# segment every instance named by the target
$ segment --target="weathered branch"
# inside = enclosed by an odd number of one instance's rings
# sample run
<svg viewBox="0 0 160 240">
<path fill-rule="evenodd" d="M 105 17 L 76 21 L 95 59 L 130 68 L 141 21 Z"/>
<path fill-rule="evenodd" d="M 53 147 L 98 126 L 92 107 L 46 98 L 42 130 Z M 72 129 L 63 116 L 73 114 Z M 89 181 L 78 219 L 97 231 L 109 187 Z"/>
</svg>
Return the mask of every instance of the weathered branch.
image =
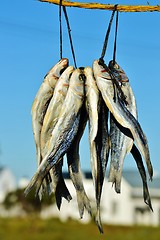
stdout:
<svg viewBox="0 0 160 240">
<path fill-rule="evenodd" d="M 62 5 L 68 7 L 74 7 L 90 9 L 96 9 L 107 10 L 111 10 L 111 12 L 114 8 L 114 5 L 110 4 L 92 3 L 88 3 L 76 2 L 66 1 L 62 0 Z M 156 11 L 160 12 L 160 7 L 159 5 L 155 6 L 145 5 L 118 5 L 117 8 L 118 11 L 123 12 L 151 12 Z M 60 0 L 40 0 L 38 1 L 52 3 L 58 5 L 59 5 Z"/>
</svg>

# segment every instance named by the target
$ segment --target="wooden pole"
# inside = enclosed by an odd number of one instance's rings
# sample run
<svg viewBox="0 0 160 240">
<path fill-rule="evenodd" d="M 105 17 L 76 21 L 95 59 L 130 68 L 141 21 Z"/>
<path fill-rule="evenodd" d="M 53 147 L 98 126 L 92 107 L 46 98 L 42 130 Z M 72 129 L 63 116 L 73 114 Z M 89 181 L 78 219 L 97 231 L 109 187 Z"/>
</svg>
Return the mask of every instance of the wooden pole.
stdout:
<svg viewBox="0 0 160 240">
<path fill-rule="evenodd" d="M 109 4 L 93 3 L 88 3 L 74 2 L 62 0 L 62 5 L 68 7 L 75 7 L 89 9 L 96 9 L 107 10 L 111 10 L 111 12 L 114 8 L 114 6 L 113 4 Z M 118 11 L 121 12 L 151 12 L 155 11 L 160 12 L 160 5 L 155 6 L 145 5 L 118 5 L 117 8 Z M 38 0 L 41 2 L 46 2 L 54 4 L 59 5 L 60 0 Z"/>
</svg>

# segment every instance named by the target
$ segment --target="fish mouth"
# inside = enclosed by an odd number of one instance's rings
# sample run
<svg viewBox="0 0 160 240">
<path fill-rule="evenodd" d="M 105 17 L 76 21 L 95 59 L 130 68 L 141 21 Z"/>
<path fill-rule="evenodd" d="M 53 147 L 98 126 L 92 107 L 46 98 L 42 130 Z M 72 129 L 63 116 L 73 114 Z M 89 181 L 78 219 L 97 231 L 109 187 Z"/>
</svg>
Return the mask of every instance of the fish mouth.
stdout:
<svg viewBox="0 0 160 240">
<path fill-rule="evenodd" d="M 70 61 L 66 58 L 62 58 L 60 61 L 61 64 L 62 62 L 62 69 L 60 71 L 60 76 L 64 71 L 68 66 L 69 62 Z"/>
<path fill-rule="evenodd" d="M 62 57 L 61 62 L 63 62 L 64 65 L 66 65 L 70 62 L 69 61 L 67 58 L 63 58 Z"/>
</svg>

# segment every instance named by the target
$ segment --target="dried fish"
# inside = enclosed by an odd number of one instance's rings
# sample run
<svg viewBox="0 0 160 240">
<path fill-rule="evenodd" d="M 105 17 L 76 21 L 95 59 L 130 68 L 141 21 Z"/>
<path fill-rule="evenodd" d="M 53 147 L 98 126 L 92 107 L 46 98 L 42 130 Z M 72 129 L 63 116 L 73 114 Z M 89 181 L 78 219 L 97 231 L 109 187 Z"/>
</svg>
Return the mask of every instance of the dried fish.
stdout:
<svg viewBox="0 0 160 240">
<path fill-rule="evenodd" d="M 32 116 L 32 124 L 34 136 L 36 146 L 38 165 L 39 165 L 42 160 L 41 151 L 40 141 L 40 137 L 43 121 L 47 108 L 54 91 L 55 86 L 58 80 L 61 73 L 68 65 L 68 59 L 64 58 L 58 62 L 47 74 L 44 79 L 44 80 L 37 93 L 33 103 L 32 106 L 32 112 L 31 110 Z M 40 194 L 39 195 L 41 200 L 42 194 L 42 190 Z M 46 182 L 48 182 L 47 178 L 46 177 Z"/>
<path fill-rule="evenodd" d="M 117 193 L 120 193 L 121 186 L 120 188 L 121 183 L 122 171 L 124 159 L 127 153 L 129 153 L 132 148 L 133 144 L 133 139 L 132 135 L 128 129 L 120 125 L 116 120 L 112 114 L 111 113 L 110 120 L 110 129 L 111 151 L 111 160 L 109 176 L 108 180 L 114 184 L 115 184 L 115 189 Z M 128 78 L 123 70 L 116 62 L 110 61 L 109 66 L 109 67 L 121 86 L 121 88 L 126 98 L 127 103 L 126 107 L 137 120 L 137 114 L 136 101 L 132 90 Z M 117 97 L 114 101 L 118 101 Z"/>
<path fill-rule="evenodd" d="M 44 158 L 47 153 L 47 149 L 46 146 L 52 135 L 52 132 L 58 120 L 62 105 L 65 99 L 69 85 L 69 80 L 74 68 L 73 66 L 68 66 L 64 71 L 59 78 L 59 79 L 55 87 L 54 92 L 47 109 L 44 119 L 41 132 L 41 145 L 42 157 Z M 55 193 L 56 200 L 58 208 L 60 209 L 61 204 L 62 200 L 61 199 L 63 195 L 69 202 L 72 198 L 67 188 L 64 180 L 62 174 L 62 164 L 58 162 L 57 166 L 53 166 L 53 167 L 50 172 L 51 178 L 51 187 L 52 185 L 51 191 Z M 60 185 L 61 187 L 62 188 L 58 189 Z M 62 159 L 59 161 L 63 161 Z"/>
<path fill-rule="evenodd" d="M 132 135 L 138 146 L 146 162 L 148 170 L 150 177 L 151 180 L 153 175 L 153 170 L 152 165 L 150 160 L 150 156 L 148 144 L 147 139 L 139 123 L 126 107 L 124 102 L 121 99 L 117 90 L 116 96 L 118 99 L 118 101 L 114 102 L 113 88 L 113 84 L 111 80 L 112 80 L 110 75 L 104 67 L 100 65 L 98 60 L 95 60 L 93 64 L 93 69 L 94 73 L 97 83 L 98 87 L 107 106 L 119 124 L 126 128 L 130 130 Z"/>
<path fill-rule="evenodd" d="M 107 113 L 106 115 L 105 109 L 106 109 L 104 104 L 102 108 L 102 100 L 95 80 L 93 74 L 93 70 L 89 67 L 85 67 L 84 71 L 86 78 L 85 88 L 86 96 L 86 107 L 89 117 L 89 134 L 91 162 L 93 180 L 95 188 L 95 193 L 97 206 L 97 210 L 95 218 L 95 220 L 98 226 L 101 233 L 103 232 L 102 223 L 101 225 L 100 208 L 100 202 L 102 189 L 105 173 L 107 160 L 108 160 L 108 151 L 107 147 L 109 147 L 108 142 L 108 110 L 107 108 Z"/>
<path fill-rule="evenodd" d="M 50 169 L 56 164 L 57 164 L 60 159 L 67 151 L 72 143 L 74 138 L 77 133 L 80 119 L 80 110 L 83 103 L 84 97 L 84 77 L 83 73 L 80 69 L 76 69 L 72 74 L 70 79 L 70 83 L 65 100 L 62 106 L 58 121 L 55 127 L 52 132 L 52 137 L 51 137 L 47 147 L 48 147 L 47 154 L 46 154 L 36 172 L 25 191 L 25 194 L 28 194 L 33 187 L 36 186 L 36 193 L 38 192 L 44 178 Z"/>
</svg>

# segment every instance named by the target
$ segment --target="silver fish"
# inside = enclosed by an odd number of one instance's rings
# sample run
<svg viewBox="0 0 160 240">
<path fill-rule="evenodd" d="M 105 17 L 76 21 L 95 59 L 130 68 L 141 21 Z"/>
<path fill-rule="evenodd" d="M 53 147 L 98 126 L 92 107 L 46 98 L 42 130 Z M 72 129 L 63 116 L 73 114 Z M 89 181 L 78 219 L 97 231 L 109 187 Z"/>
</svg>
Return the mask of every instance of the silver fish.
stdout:
<svg viewBox="0 0 160 240">
<path fill-rule="evenodd" d="M 87 114 L 85 108 L 85 106 L 83 105 L 81 110 L 80 121 L 78 131 L 76 136 L 71 146 L 67 152 L 67 159 L 69 174 L 74 186 L 75 186 L 77 197 L 78 206 L 79 210 L 80 218 L 82 218 L 84 213 L 84 209 L 85 207 L 91 216 L 92 214 L 92 212 L 90 202 L 85 191 L 83 183 L 83 179 L 81 171 L 80 162 L 79 147 L 80 141 L 84 131 L 88 119 Z"/>
<path fill-rule="evenodd" d="M 137 145 L 139 148 L 146 162 L 146 163 L 150 177 L 151 180 L 153 175 L 153 170 L 152 165 L 150 159 L 149 149 L 147 139 L 139 123 L 126 107 L 124 103 L 121 99 L 117 90 L 116 96 L 118 99 L 118 101 L 114 102 L 113 85 L 110 73 L 109 74 L 108 69 L 106 69 L 100 64 L 99 60 L 95 60 L 93 64 L 93 69 L 94 73 L 97 83 L 98 87 L 107 106 L 112 114 L 119 124 L 126 128 L 128 128 L 131 132 L 135 141 L 136 141 Z"/>
<path fill-rule="evenodd" d="M 99 132 L 100 129 L 98 125 L 99 121 L 100 101 L 100 93 L 97 87 L 96 82 L 93 76 L 93 72 L 92 68 L 88 67 L 87 66 L 84 70 L 84 71 L 86 78 L 85 86 L 86 98 L 86 107 L 89 117 L 89 132 L 90 152 L 90 156 L 92 171 L 93 181 L 95 189 L 96 202 L 97 206 L 97 210 L 95 218 L 95 220 L 99 228 L 100 232 L 103 232 L 102 223 L 101 225 L 100 208 L 100 203 L 101 193 L 103 182 L 101 178 L 103 175 L 101 163 L 101 158 L 100 154 L 102 145 L 102 143 L 100 139 Z"/>
<path fill-rule="evenodd" d="M 52 132 L 58 120 L 59 114 L 61 110 L 62 105 L 65 99 L 69 85 L 69 79 L 74 69 L 74 67 L 72 66 L 68 66 L 64 71 L 59 78 L 59 79 L 55 87 L 54 92 L 47 109 L 46 113 L 44 117 L 43 124 L 41 132 L 41 145 L 42 159 L 47 153 L 46 144 L 50 139 L 52 135 Z M 63 161 L 61 158 L 60 163 L 59 163 L 51 169 L 50 173 L 52 182 L 51 181 L 52 190 L 55 194 L 57 205 L 60 210 L 62 196 L 64 196 L 69 202 L 72 198 L 65 184 L 62 174 L 62 166 L 61 162 Z"/>
<path fill-rule="evenodd" d="M 40 142 L 40 138 L 41 132 L 44 116 L 46 112 L 49 102 L 53 94 L 55 86 L 58 80 L 61 73 L 68 65 L 68 59 L 64 58 L 65 59 L 60 60 L 47 74 L 44 79 L 44 80 L 37 93 L 33 103 L 31 112 L 32 114 L 32 125 L 34 136 L 36 146 L 38 165 L 39 165 L 42 160 Z M 40 199 L 42 196 L 42 192 L 40 195 Z M 46 181 L 48 181 L 47 179 L 46 177 Z"/>
<path fill-rule="evenodd" d="M 110 120 L 110 129 L 111 151 L 111 159 L 110 170 L 108 180 L 114 184 L 115 184 L 115 189 L 117 193 L 120 193 L 120 187 L 121 183 L 122 171 L 124 159 L 127 153 L 129 153 L 132 148 L 133 144 L 133 138 L 129 131 L 125 128 L 120 125 L 115 119 L 111 113 Z M 132 90 L 128 78 L 123 70 L 116 62 L 110 61 L 109 66 L 113 74 L 117 79 L 126 98 L 127 103 L 126 107 L 135 118 L 137 119 L 137 114 L 136 101 Z M 117 99 L 114 100 L 117 101 Z"/>
<path fill-rule="evenodd" d="M 48 172 L 54 165 L 58 163 L 60 158 L 65 154 L 71 145 L 74 138 L 77 133 L 80 119 L 80 115 L 79 113 L 83 103 L 84 97 L 84 77 L 83 73 L 80 69 L 76 69 L 72 74 L 70 79 L 70 83 L 65 100 L 62 106 L 58 121 L 55 127 L 52 132 L 52 136 L 48 144 L 48 148 L 46 156 L 43 159 L 35 174 L 32 178 L 28 186 L 25 191 L 25 194 L 28 194 L 33 187 L 36 187 L 36 192 L 38 192 L 42 182 L 44 178 Z"/>
</svg>

